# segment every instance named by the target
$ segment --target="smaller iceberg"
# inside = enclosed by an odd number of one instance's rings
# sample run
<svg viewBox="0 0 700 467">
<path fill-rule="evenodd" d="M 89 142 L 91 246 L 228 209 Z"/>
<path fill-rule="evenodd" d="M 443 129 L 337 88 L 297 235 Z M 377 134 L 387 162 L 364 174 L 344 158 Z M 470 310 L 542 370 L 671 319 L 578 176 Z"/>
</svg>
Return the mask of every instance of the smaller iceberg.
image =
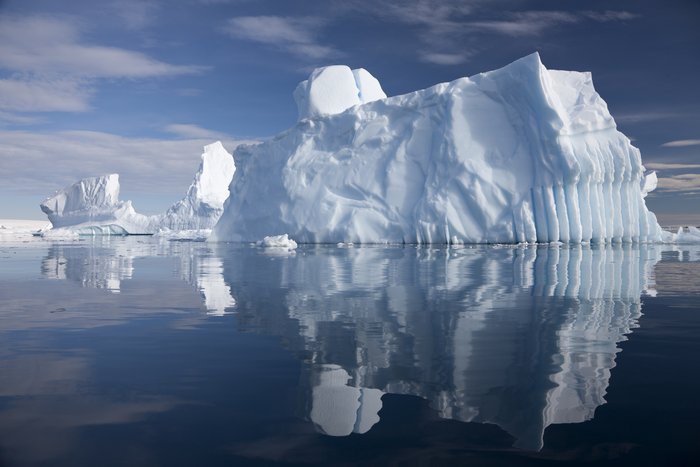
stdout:
<svg viewBox="0 0 700 467">
<path fill-rule="evenodd" d="M 136 212 L 130 201 L 119 201 L 120 186 L 118 173 L 83 179 L 61 190 L 41 203 L 40 207 L 50 220 L 55 234 L 57 230 L 66 230 L 78 235 L 118 235 L 151 234 L 174 231 L 207 231 L 215 225 L 223 211 L 223 205 L 229 195 L 228 187 L 236 170 L 232 155 L 226 151 L 220 141 L 204 147 L 199 168 L 184 198 L 173 205 L 164 213 L 150 216 Z"/>
<path fill-rule="evenodd" d="M 675 242 L 681 244 L 696 243 L 700 243 L 700 229 L 693 226 L 689 226 L 685 227 L 681 226 L 675 236 Z"/>
</svg>

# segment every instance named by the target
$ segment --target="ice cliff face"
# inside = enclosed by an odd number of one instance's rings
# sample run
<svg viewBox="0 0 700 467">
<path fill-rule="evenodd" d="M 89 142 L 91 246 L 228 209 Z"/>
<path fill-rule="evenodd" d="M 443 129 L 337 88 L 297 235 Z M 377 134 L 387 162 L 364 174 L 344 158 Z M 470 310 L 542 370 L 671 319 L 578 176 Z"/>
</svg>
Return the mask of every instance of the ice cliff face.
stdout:
<svg viewBox="0 0 700 467">
<path fill-rule="evenodd" d="M 41 209 L 48 217 L 55 229 L 69 229 L 77 233 L 106 234 L 142 234 L 155 233 L 161 230 L 191 230 L 210 229 L 215 225 L 223 211 L 223 205 L 229 194 L 228 186 L 235 171 L 235 165 L 233 159 L 220 142 L 205 146 L 201 163 L 193 181 L 184 198 L 173 205 L 163 214 L 148 216 L 137 213 L 132 206 L 130 201 L 119 201 L 119 176 L 114 174 L 84 179 L 58 192 L 41 203 Z"/>
<path fill-rule="evenodd" d="M 547 70 L 536 53 L 500 69 L 404 95 L 384 99 L 379 83 L 362 69 L 361 79 L 346 67 L 328 67 L 314 71 L 308 81 L 302 82 L 294 92 L 301 120 L 291 129 L 258 146 L 241 146 L 233 153 L 238 168 L 230 186 L 231 196 L 212 235 L 217 240 L 252 241 L 286 232 L 300 242 L 427 243 L 533 242 L 641 242 L 662 240 L 662 232 L 653 214 L 647 210 L 643 197 L 654 185 L 652 177 L 645 179 L 639 150 L 619 131 L 603 100 L 594 89 L 589 73 Z"/>
<path fill-rule="evenodd" d="M 223 205 L 229 194 L 228 187 L 235 171 L 235 165 L 233 159 L 220 142 L 205 146 L 201 163 L 193 181 L 184 198 L 170 207 L 160 221 L 160 226 L 172 230 L 211 229 L 217 222 L 223 211 Z"/>
</svg>

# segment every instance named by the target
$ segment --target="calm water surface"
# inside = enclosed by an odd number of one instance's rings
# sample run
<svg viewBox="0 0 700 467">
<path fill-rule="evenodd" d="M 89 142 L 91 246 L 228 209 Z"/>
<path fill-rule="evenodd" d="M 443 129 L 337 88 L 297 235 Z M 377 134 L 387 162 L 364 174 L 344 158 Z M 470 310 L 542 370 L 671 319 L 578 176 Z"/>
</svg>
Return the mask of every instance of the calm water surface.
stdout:
<svg viewBox="0 0 700 467">
<path fill-rule="evenodd" d="M 410 464 L 531 465 L 663 465 L 700 465 L 700 247 L 686 246 L 416 248 L 412 247 L 300 247 L 294 254 L 239 245 L 165 241 L 142 236 L 51 243 L 39 240 L 0 243 L 0 465 L 127 465 Z"/>
</svg>

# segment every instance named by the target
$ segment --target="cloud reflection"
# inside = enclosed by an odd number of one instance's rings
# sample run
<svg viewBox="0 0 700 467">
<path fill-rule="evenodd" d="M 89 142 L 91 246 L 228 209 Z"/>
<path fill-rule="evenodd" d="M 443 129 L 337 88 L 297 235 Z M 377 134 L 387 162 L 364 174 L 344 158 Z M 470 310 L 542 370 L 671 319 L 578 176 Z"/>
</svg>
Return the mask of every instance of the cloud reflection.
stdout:
<svg viewBox="0 0 700 467">
<path fill-rule="evenodd" d="M 175 267 L 183 280 L 197 289 L 202 296 L 203 305 L 210 315 L 221 316 L 234 307 L 236 303 L 223 279 L 223 267 L 221 259 L 217 257 L 201 242 L 172 242 L 165 240 L 141 241 L 130 239 L 104 237 L 94 239 L 88 243 L 55 243 L 51 244 L 41 266 L 42 276 L 48 279 L 67 280 L 78 283 L 84 287 L 102 289 L 118 294 L 121 290 L 122 282 L 133 279 L 135 266 L 136 259 L 165 257 L 179 259 Z"/>
</svg>

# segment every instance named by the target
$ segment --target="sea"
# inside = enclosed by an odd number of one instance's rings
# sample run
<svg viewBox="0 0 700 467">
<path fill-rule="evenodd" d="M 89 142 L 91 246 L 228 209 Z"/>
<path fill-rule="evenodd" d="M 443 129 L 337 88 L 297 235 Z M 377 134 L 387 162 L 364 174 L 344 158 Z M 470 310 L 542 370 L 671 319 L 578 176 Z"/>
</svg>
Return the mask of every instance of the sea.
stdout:
<svg viewBox="0 0 700 467">
<path fill-rule="evenodd" d="M 419 246 L 301 245 L 295 250 L 138 236 L 134 237 L 90 237 L 59 241 L 30 238 L 0 242 L 0 466 L 434 465 L 700 465 L 700 245 L 523 245 Z"/>
</svg>

